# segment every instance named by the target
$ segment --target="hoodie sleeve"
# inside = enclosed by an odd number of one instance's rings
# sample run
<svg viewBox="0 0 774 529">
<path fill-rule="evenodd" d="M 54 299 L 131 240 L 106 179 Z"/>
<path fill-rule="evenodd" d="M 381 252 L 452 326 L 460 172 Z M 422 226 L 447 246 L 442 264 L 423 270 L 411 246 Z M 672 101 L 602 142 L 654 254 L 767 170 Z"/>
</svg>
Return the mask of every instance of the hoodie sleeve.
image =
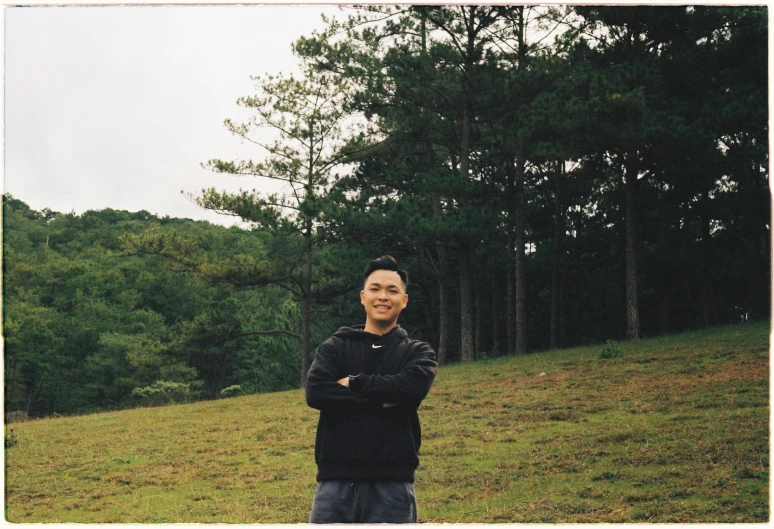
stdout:
<svg viewBox="0 0 774 529">
<path fill-rule="evenodd" d="M 359 410 L 378 409 L 382 407 L 382 402 L 369 396 L 352 391 L 336 382 L 347 374 L 341 372 L 333 345 L 329 342 L 325 342 L 318 347 L 314 360 L 307 375 L 305 392 L 308 406 L 322 411 L 343 412 Z"/>
<path fill-rule="evenodd" d="M 416 342 L 412 347 L 409 362 L 397 373 L 393 375 L 373 375 L 359 374 L 350 384 L 350 388 L 357 394 L 372 397 L 384 402 L 389 402 L 397 404 L 405 404 L 417 407 L 429 392 L 437 372 L 436 354 L 428 344 L 421 342 Z"/>
</svg>

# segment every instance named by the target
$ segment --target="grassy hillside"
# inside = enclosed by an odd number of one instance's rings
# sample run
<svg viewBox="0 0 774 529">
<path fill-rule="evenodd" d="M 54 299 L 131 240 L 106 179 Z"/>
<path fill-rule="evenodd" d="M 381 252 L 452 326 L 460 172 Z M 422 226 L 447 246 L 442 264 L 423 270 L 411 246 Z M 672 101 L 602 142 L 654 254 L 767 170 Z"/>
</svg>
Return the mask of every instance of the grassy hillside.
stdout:
<svg viewBox="0 0 774 529">
<path fill-rule="evenodd" d="M 416 487 L 421 522 L 764 522 L 768 520 L 769 432 L 769 324 L 743 324 L 619 345 L 622 357 L 600 359 L 601 346 L 569 349 L 442 368 L 431 393 L 419 411 L 425 435 Z M 193 522 L 294 523 L 307 522 L 315 484 L 313 451 L 317 412 L 306 407 L 301 390 L 201 403 L 35 421 L 7 426 L 19 442 L 6 450 L 6 518 L 13 522 Z"/>
</svg>

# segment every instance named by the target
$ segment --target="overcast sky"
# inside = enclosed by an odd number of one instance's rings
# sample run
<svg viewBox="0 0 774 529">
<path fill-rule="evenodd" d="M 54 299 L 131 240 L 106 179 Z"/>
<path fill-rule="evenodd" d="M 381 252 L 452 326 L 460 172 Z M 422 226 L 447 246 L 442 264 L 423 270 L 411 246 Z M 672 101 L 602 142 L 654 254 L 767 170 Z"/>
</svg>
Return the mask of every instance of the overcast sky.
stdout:
<svg viewBox="0 0 774 529">
<path fill-rule="evenodd" d="M 253 178 L 219 175 L 201 168 L 199 164 L 210 159 L 260 158 L 260 148 L 244 144 L 223 127 L 225 118 L 241 119 L 247 112 L 236 104 L 236 98 L 256 93 L 251 75 L 298 72 L 298 62 L 291 52 L 291 42 L 324 26 L 320 13 L 344 17 L 337 6 L 289 5 L 283 6 L 73 7 L 26 7 L 5 9 L 5 58 L 4 115 L 5 122 L 4 191 L 38 209 L 81 213 L 90 209 L 146 210 L 157 215 L 202 219 L 231 226 L 234 220 L 201 209 L 179 193 L 211 187 L 228 190 L 263 188 L 267 183 Z"/>
<path fill-rule="evenodd" d="M 181 190 L 196 192 L 207 186 L 234 192 L 239 189 L 266 189 L 267 181 L 214 174 L 200 167 L 200 163 L 212 159 L 261 158 L 260 148 L 244 144 L 222 125 L 225 118 L 239 120 L 248 114 L 236 104 L 236 98 L 256 93 L 251 75 L 298 72 L 298 64 L 291 52 L 291 42 L 324 26 L 320 13 L 345 17 L 340 8 L 333 5 L 287 5 L 239 6 L 20 7 L 4 9 L 5 64 L 4 103 L 4 191 L 28 203 L 32 208 L 81 213 L 89 209 L 110 208 L 205 220 L 230 225 L 236 221 L 201 209 L 181 195 Z"/>
</svg>

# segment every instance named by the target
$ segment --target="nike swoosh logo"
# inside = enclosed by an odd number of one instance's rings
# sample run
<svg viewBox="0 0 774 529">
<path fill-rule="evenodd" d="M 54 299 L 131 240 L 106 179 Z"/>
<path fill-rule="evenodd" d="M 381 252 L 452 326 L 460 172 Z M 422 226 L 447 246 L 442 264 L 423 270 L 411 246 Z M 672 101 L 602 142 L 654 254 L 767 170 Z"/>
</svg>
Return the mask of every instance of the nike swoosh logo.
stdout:
<svg viewBox="0 0 774 529">
<path fill-rule="evenodd" d="M 380 345 L 378 346 L 374 344 L 372 344 L 372 348 L 374 348 L 374 349 L 383 347 L 383 345 Z"/>
</svg>

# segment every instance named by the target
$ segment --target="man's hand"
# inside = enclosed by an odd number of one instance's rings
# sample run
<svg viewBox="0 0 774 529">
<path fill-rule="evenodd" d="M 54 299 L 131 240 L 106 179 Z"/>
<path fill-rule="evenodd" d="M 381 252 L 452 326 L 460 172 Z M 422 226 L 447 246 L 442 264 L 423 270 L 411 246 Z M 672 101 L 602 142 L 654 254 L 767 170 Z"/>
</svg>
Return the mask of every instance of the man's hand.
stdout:
<svg viewBox="0 0 774 529">
<path fill-rule="evenodd" d="M 336 381 L 338 384 L 348 388 L 349 386 L 349 377 L 344 377 Z M 397 404 L 396 403 L 384 402 L 383 404 L 383 408 L 391 408 L 397 406 Z"/>
</svg>

